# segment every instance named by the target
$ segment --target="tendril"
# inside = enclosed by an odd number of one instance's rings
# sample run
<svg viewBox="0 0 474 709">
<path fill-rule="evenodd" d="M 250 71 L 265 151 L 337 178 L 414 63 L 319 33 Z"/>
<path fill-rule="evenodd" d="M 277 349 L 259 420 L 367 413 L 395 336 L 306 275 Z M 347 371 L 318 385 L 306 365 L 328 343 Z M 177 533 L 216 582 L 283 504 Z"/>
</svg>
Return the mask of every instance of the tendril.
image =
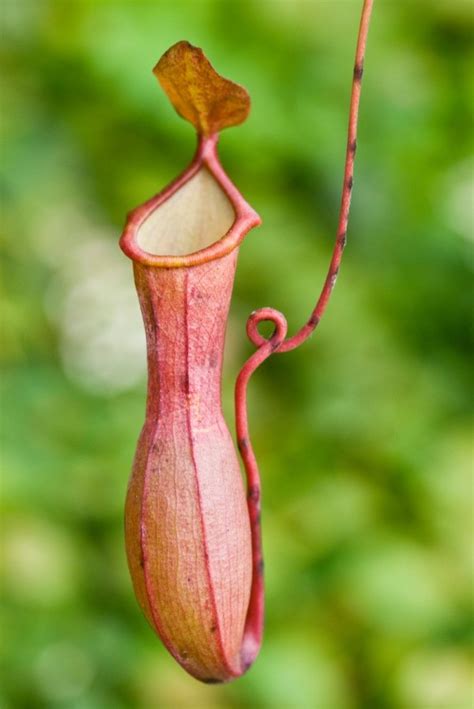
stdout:
<svg viewBox="0 0 474 709">
<path fill-rule="evenodd" d="M 357 147 L 357 123 L 366 43 L 373 4 L 373 0 L 364 0 L 359 29 L 353 75 L 343 184 L 336 239 L 327 275 L 317 302 L 307 322 L 291 337 L 287 339 L 287 322 L 285 316 L 277 310 L 267 307 L 254 311 L 247 320 L 246 329 L 248 337 L 257 349 L 244 364 L 237 378 L 235 390 L 235 417 L 238 444 L 247 476 L 247 500 L 251 531 L 253 566 L 253 574 L 250 601 L 245 625 L 242 649 L 242 662 L 246 667 L 256 655 L 261 640 L 263 624 L 263 562 L 260 523 L 260 480 L 258 466 L 249 436 L 247 405 L 247 390 L 249 381 L 253 373 L 271 354 L 287 352 L 299 346 L 310 336 L 319 323 L 327 305 L 336 281 L 346 241 L 353 181 L 354 164 Z M 274 326 L 274 332 L 268 337 L 263 336 L 257 329 L 262 322 L 271 322 Z"/>
</svg>

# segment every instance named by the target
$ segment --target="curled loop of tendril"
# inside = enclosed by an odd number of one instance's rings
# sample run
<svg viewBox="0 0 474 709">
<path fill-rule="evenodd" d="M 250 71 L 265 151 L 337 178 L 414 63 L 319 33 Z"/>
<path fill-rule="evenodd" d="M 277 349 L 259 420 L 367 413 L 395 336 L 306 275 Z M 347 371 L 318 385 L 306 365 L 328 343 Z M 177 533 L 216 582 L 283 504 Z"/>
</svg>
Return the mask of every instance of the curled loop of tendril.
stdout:
<svg viewBox="0 0 474 709">
<path fill-rule="evenodd" d="M 286 337 L 288 326 L 285 316 L 279 311 L 270 307 L 265 307 L 252 312 L 247 321 L 246 328 L 247 335 L 252 343 L 258 348 L 260 348 L 267 344 L 271 344 L 271 349 L 276 350 L 282 344 Z M 262 322 L 271 322 L 274 326 L 274 330 L 270 337 L 265 337 L 259 332 L 258 327 Z"/>
</svg>

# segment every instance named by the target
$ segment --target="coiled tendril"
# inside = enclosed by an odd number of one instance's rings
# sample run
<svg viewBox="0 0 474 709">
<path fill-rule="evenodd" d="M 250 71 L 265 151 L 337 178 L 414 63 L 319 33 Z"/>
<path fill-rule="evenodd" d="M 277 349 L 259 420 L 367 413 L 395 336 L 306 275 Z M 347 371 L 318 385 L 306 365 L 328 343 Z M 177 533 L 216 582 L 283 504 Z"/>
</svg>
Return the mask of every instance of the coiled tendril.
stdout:
<svg viewBox="0 0 474 709">
<path fill-rule="evenodd" d="M 260 524 L 260 480 L 258 466 L 249 436 L 247 408 L 247 388 L 251 375 L 271 354 L 287 352 L 299 346 L 310 336 L 319 323 L 327 305 L 336 280 L 345 246 L 353 182 L 354 163 L 357 146 L 357 124 L 365 51 L 373 0 L 364 0 L 357 43 L 351 94 L 344 175 L 336 239 L 327 275 L 317 302 L 307 322 L 291 337 L 287 339 L 287 321 L 282 313 L 270 307 L 264 307 L 251 313 L 247 321 L 246 329 L 249 339 L 257 348 L 244 365 L 237 378 L 235 390 L 235 417 L 238 444 L 247 476 L 248 506 L 251 530 L 253 559 L 253 576 L 250 601 L 244 634 L 243 655 L 251 655 L 261 640 L 263 625 L 263 563 Z M 264 322 L 274 323 L 274 331 L 268 338 L 259 333 L 258 326 Z"/>
</svg>

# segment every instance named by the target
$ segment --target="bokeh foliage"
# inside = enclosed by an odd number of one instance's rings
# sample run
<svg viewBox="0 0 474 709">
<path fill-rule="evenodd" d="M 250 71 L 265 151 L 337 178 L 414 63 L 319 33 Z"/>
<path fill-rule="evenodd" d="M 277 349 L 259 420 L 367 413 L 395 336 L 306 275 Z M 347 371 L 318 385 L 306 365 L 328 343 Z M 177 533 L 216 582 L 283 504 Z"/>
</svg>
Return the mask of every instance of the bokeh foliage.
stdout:
<svg viewBox="0 0 474 709">
<path fill-rule="evenodd" d="M 229 173 L 265 222 L 242 246 L 228 337 L 224 395 L 229 418 L 235 373 L 251 350 L 243 332 L 248 312 L 267 303 L 284 311 L 293 332 L 309 314 L 325 273 L 337 221 L 350 82 L 360 2 L 307 0 L 2 0 L 2 234 L 5 292 L 1 303 L 4 326 L 2 522 L 4 530 L 3 706 L 7 708 L 138 709 L 181 707 L 211 709 L 468 709 L 472 690 L 469 661 L 472 522 L 469 371 L 472 249 L 470 41 L 473 21 L 472 4 L 458 0 L 376 2 L 365 73 L 352 217 L 343 267 L 329 310 L 312 340 L 296 352 L 269 360 L 251 383 L 251 427 L 264 485 L 264 536 L 268 589 L 266 635 L 261 657 L 246 677 L 226 687 L 206 687 L 189 678 L 167 655 L 144 621 L 133 597 L 123 551 L 122 510 L 128 474 L 145 406 L 144 340 L 130 270 L 116 243 L 127 211 L 162 188 L 190 160 L 194 147 L 193 130 L 175 115 L 150 72 L 160 54 L 181 38 L 203 47 L 220 73 L 247 86 L 254 103 L 248 123 L 221 136 L 221 157 Z"/>
</svg>

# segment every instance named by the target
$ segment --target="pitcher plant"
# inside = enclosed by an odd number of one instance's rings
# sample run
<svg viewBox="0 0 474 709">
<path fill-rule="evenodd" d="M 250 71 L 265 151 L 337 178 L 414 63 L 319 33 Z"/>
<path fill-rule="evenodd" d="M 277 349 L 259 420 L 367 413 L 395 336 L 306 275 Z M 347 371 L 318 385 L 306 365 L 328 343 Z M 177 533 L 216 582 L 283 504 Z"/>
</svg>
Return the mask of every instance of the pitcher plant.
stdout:
<svg viewBox="0 0 474 709">
<path fill-rule="evenodd" d="M 238 457 L 221 409 L 221 385 L 224 339 L 239 249 L 245 235 L 262 221 L 230 180 L 219 161 L 217 149 L 220 130 L 245 121 L 251 104 L 246 90 L 216 73 L 201 50 L 182 40 L 167 50 L 153 71 L 178 113 L 196 127 L 198 141 L 196 153 L 189 167 L 165 189 L 129 214 L 119 245 L 131 260 L 147 339 L 148 386 L 145 422 L 138 443 L 126 499 L 125 526 L 127 558 L 136 596 L 148 620 L 174 658 L 194 677 L 206 683 L 227 682 L 243 674 L 256 659 L 262 640 L 264 605 L 263 563 L 260 523 L 260 478 L 248 431 L 246 392 L 251 373 L 272 354 L 287 352 L 302 344 L 318 325 L 335 283 L 345 244 L 353 178 L 358 110 L 365 48 L 373 0 L 364 0 L 360 24 L 353 79 L 343 187 L 337 235 L 328 273 L 314 310 L 305 325 L 289 339 L 284 315 L 268 307 L 256 311 L 247 320 L 247 334 L 257 349 L 238 374 L 235 392 L 235 416 L 238 446 L 246 474 L 245 491 Z M 257 329 L 262 320 L 274 323 L 274 333 L 267 339 Z"/>
</svg>

